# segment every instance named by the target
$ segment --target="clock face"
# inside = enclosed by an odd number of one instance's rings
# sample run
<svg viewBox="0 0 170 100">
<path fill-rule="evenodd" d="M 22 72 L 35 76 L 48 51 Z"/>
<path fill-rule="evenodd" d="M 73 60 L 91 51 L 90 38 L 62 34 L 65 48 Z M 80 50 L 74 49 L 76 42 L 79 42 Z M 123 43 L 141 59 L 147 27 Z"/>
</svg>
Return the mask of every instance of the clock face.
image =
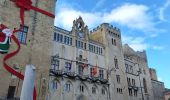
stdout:
<svg viewBox="0 0 170 100">
<path fill-rule="evenodd" d="M 85 34 L 83 32 L 79 32 L 78 34 L 80 38 L 84 38 Z"/>
</svg>

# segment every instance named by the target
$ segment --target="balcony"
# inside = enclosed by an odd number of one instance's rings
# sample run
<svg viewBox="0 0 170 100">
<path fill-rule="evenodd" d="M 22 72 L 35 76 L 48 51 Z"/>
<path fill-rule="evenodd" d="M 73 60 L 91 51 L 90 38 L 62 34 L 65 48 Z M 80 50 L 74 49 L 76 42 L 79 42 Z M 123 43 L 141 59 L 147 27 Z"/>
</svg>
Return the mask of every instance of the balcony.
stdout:
<svg viewBox="0 0 170 100">
<path fill-rule="evenodd" d="M 135 86 L 129 85 L 128 86 L 129 89 L 133 89 L 137 91 L 138 91 L 138 88 L 140 87 L 138 87 L 134 85 Z"/>
<path fill-rule="evenodd" d="M 64 71 L 64 75 L 65 75 L 70 78 L 74 79 L 75 77 L 75 73 L 74 72 Z"/>
<path fill-rule="evenodd" d="M 76 75 L 77 79 L 80 79 L 82 81 L 87 81 L 88 77 L 88 75 L 84 75 L 78 74 Z"/>
<path fill-rule="evenodd" d="M 137 91 L 138 91 L 138 87 L 137 86 L 133 86 L 133 89 Z"/>
<path fill-rule="evenodd" d="M 63 75 L 63 71 L 62 70 L 58 70 L 50 69 L 50 76 L 62 76 Z"/>
<path fill-rule="evenodd" d="M 93 82 L 96 83 L 107 84 L 108 83 L 108 79 L 101 78 L 99 77 L 95 77 L 88 75 L 84 75 L 82 74 L 84 73 L 80 74 L 73 72 L 68 71 L 58 70 L 50 69 L 50 76 L 61 77 L 66 77 L 72 79 L 77 79 L 83 81 Z"/>
<path fill-rule="evenodd" d="M 99 82 L 99 77 L 91 77 L 91 81 L 94 82 Z"/>
<path fill-rule="evenodd" d="M 80 57 L 76 57 L 76 60 L 80 62 L 88 62 L 88 60 L 86 59 L 84 59 Z"/>
<path fill-rule="evenodd" d="M 104 84 L 108 83 L 108 79 L 100 78 L 100 82 L 103 84 Z"/>
</svg>

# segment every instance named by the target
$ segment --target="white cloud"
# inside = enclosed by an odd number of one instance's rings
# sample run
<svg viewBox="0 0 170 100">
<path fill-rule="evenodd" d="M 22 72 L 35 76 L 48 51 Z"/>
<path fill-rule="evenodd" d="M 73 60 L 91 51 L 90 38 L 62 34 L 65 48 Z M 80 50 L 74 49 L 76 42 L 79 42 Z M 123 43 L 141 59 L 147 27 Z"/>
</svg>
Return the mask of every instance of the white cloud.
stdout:
<svg viewBox="0 0 170 100">
<path fill-rule="evenodd" d="M 138 37 L 128 36 L 122 35 L 122 40 L 123 44 L 127 44 L 136 51 L 141 51 L 149 49 L 156 50 L 161 50 L 165 49 L 165 46 L 157 45 L 150 44 L 146 42 L 146 39 L 148 38 L 142 37 Z"/>
<path fill-rule="evenodd" d="M 164 16 L 165 9 L 166 11 L 169 6 L 170 8 L 170 0 L 167 0 L 164 4 L 160 9 L 159 13 L 159 17 L 161 21 L 166 21 L 165 17 Z"/>
<path fill-rule="evenodd" d="M 71 29 L 71 28 L 73 24 L 73 20 L 74 20 L 80 16 L 84 17 L 83 18 L 83 19 L 88 26 L 91 27 L 95 25 L 100 23 L 100 18 L 101 20 L 100 15 L 100 13 L 91 13 L 83 12 L 76 10 L 72 8 L 63 8 L 63 10 L 62 8 L 58 14 L 57 13 L 57 18 L 55 20 L 55 25 L 57 26 L 61 26 L 66 29 Z"/>
<path fill-rule="evenodd" d="M 122 38 L 123 44 L 127 44 L 136 51 L 142 51 L 148 49 L 149 45 L 146 43 L 145 42 L 145 38 L 141 37 L 138 37 L 126 36 L 123 35 Z"/>
<path fill-rule="evenodd" d="M 147 6 L 134 4 L 125 4 L 121 6 L 115 9 L 114 9 L 109 13 L 104 16 L 104 20 L 108 22 L 115 22 L 125 26 L 128 26 L 130 28 L 144 30 L 149 30 L 153 28 L 154 27 L 153 24 L 151 16 L 148 15 L 147 12 L 149 9 Z"/>
<path fill-rule="evenodd" d="M 148 12 L 149 8 L 148 7 L 144 5 L 130 4 L 125 4 L 121 6 L 111 10 L 110 12 L 103 12 L 105 13 L 97 12 L 85 12 L 77 10 L 72 7 L 68 7 L 68 6 L 60 8 L 59 9 L 57 15 L 56 15 L 57 17 L 55 21 L 55 25 L 60 26 L 61 26 L 67 29 L 71 29 L 73 20 L 77 18 L 78 18 L 79 14 L 83 18 L 85 22 L 89 27 L 93 27 L 97 25 L 98 24 L 105 22 L 110 23 L 116 23 L 121 25 L 126 26 L 132 29 L 135 29 L 145 31 L 153 31 L 155 30 L 154 23 L 152 19 L 152 16 L 149 16 Z"/>
<path fill-rule="evenodd" d="M 160 77 L 158 77 L 158 81 L 162 81 L 164 80 Z"/>
<path fill-rule="evenodd" d="M 162 50 L 166 48 L 163 46 L 156 45 L 151 47 L 153 48 L 151 49 L 158 50 Z"/>
</svg>

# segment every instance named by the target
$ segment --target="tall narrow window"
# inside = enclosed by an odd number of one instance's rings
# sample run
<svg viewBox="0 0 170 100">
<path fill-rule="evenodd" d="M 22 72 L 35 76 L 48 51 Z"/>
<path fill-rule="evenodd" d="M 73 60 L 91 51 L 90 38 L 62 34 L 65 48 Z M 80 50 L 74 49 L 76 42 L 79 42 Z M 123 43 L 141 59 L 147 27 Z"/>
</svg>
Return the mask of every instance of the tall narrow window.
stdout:
<svg viewBox="0 0 170 100">
<path fill-rule="evenodd" d="M 78 47 L 78 43 L 76 39 L 76 47 Z"/>
<path fill-rule="evenodd" d="M 103 95 L 107 94 L 105 93 L 106 91 L 104 87 L 103 87 L 101 91 L 102 95 Z"/>
<path fill-rule="evenodd" d="M 99 71 L 99 75 L 100 79 L 104 79 L 104 71 L 100 69 Z"/>
<path fill-rule="evenodd" d="M 80 92 L 84 92 L 84 86 L 82 85 L 80 85 Z"/>
<path fill-rule="evenodd" d="M 116 58 L 114 58 L 115 68 L 118 69 L 118 59 Z"/>
<path fill-rule="evenodd" d="M 81 42 L 81 47 L 83 50 L 83 42 Z"/>
<path fill-rule="evenodd" d="M 81 46 L 81 42 L 79 40 L 78 42 L 78 48 L 82 47 Z"/>
<path fill-rule="evenodd" d="M 93 86 L 92 89 L 92 94 L 96 94 L 96 87 Z"/>
<path fill-rule="evenodd" d="M 125 64 L 125 68 L 127 73 L 129 72 L 128 64 Z"/>
<path fill-rule="evenodd" d="M 71 70 L 72 65 L 71 62 L 65 62 L 65 68 L 67 72 L 70 72 Z"/>
<path fill-rule="evenodd" d="M 84 43 L 84 49 L 86 49 L 86 43 Z"/>
<path fill-rule="evenodd" d="M 135 79 L 132 79 L 132 85 L 135 86 L 136 86 L 135 81 Z"/>
<path fill-rule="evenodd" d="M 129 65 L 130 71 L 130 73 L 133 73 L 133 66 Z"/>
<path fill-rule="evenodd" d="M 148 93 L 147 88 L 146 80 L 147 79 L 143 78 L 143 85 L 145 93 Z"/>
<path fill-rule="evenodd" d="M 93 70 L 95 69 L 91 68 L 90 69 L 90 77 L 93 77 Z"/>
<path fill-rule="evenodd" d="M 52 59 L 51 62 L 51 66 L 53 70 L 58 70 L 59 68 L 59 60 L 57 59 Z"/>
<path fill-rule="evenodd" d="M 71 88 L 71 84 L 69 82 L 64 85 L 64 89 L 66 92 L 70 92 Z"/>
<path fill-rule="evenodd" d="M 57 90 L 58 86 L 57 81 L 56 80 L 52 80 L 52 88 L 53 90 Z"/>
<path fill-rule="evenodd" d="M 137 97 L 137 90 L 134 90 L 134 96 Z"/>
<path fill-rule="evenodd" d="M 116 75 L 117 83 L 120 83 L 120 75 Z"/>
<path fill-rule="evenodd" d="M 112 46 L 114 43 L 114 41 L 112 37 Z"/>
<path fill-rule="evenodd" d="M 71 38 L 67 37 L 66 41 L 67 39 L 66 43 L 68 46 L 70 41 L 68 40 Z"/>
<path fill-rule="evenodd" d="M 83 75 L 83 69 L 82 65 L 79 65 L 78 68 L 78 73 L 79 75 Z"/>
<path fill-rule="evenodd" d="M 82 61 L 83 57 L 80 53 L 79 58 L 79 60 Z"/>
<path fill-rule="evenodd" d="M 95 52 L 95 46 L 93 46 L 93 52 Z"/>
<path fill-rule="evenodd" d="M 101 49 L 101 55 L 103 52 L 101 47 Z"/>
<path fill-rule="evenodd" d="M 67 36 L 64 36 L 64 42 L 66 45 L 67 41 Z"/>
<path fill-rule="evenodd" d="M 70 38 L 70 39 L 69 42 L 70 40 L 70 45 L 72 45 L 72 38 Z"/>
<path fill-rule="evenodd" d="M 129 90 L 129 96 L 132 96 L 133 92 L 132 94 L 132 89 L 131 88 L 127 89 Z"/>
<path fill-rule="evenodd" d="M 63 35 L 61 34 L 57 35 L 59 36 L 58 39 L 59 37 L 59 42 L 61 42 L 62 44 L 63 40 Z"/>
<path fill-rule="evenodd" d="M 100 55 L 101 53 L 101 48 L 99 46 L 98 50 L 99 49 L 98 51 Z"/>
<path fill-rule="evenodd" d="M 99 47 L 96 47 L 96 53 L 99 54 Z"/>
<path fill-rule="evenodd" d="M 131 86 L 131 83 L 130 78 L 127 78 L 128 86 Z"/>
<path fill-rule="evenodd" d="M 114 40 L 114 44 L 116 47 L 117 44 L 115 38 Z"/>
<path fill-rule="evenodd" d="M 18 33 L 18 39 L 20 43 L 25 44 L 26 44 L 27 36 L 28 30 L 28 26 L 24 26 L 20 25 L 20 31 Z"/>
<path fill-rule="evenodd" d="M 56 41 L 59 42 L 60 40 L 60 34 L 56 33 Z"/>
<path fill-rule="evenodd" d="M 58 33 L 54 32 L 54 36 L 53 40 L 55 41 L 57 38 L 57 34 Z"/>
</svg>

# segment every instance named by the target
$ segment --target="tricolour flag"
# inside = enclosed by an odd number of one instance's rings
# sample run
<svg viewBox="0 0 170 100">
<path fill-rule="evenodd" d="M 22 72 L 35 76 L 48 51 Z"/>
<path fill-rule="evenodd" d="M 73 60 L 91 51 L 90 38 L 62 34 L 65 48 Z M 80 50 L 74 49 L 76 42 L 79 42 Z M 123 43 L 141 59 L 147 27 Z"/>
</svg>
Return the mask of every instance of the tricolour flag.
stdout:
<svg viewBox="0 0 170 100">
<path fill-rule="evenodd" d="M 94 77 L 97 73 L 97 64 L 93 69 L 93 75 Z"/>
<path fill-rule="evenodd" d="M 73 64 L 69 63 L 68 64 L 69 72 L 71 69 L 71 65 Z"/>
<path fill-rule="evenodd" d="M 87 68 L 87 66 L 84 62 L 83 67 L 83 69 Z"/>
</svg>

